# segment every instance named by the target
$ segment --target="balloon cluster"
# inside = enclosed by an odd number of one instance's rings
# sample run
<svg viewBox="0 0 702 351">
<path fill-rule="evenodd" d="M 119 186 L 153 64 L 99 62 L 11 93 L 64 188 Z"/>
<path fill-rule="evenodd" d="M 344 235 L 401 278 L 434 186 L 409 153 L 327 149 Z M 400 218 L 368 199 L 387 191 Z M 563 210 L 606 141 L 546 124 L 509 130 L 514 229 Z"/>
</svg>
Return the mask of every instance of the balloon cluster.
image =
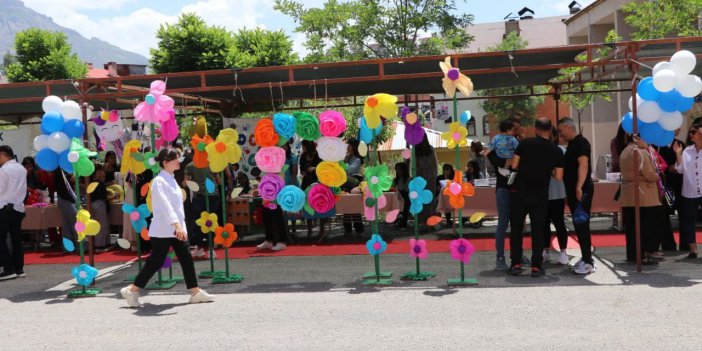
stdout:
<svg viewBox="0 0 702 351">
<path fill-rule="evenodd" d="M 642 79 L 638 85 L 637 103 L 638 119 L 637 128 L 643 140 L 653 145 L 666 146 L 670 144 L 674 138 L 674 131 L 682 126 L 684 113 L 690 110 L 694 102 L 694 98 L 702 91 L 702 80 L 697 76 L 690 74 L 696 66 L 696 56 L 689 51 L 683 50 L 674 54 L 669 62 L 660 62 L 653 67 L 653 76 Z M 622 117 L 622 127 L 629 133 L 633 133 L 633 117 L 631 111 Z M 629 108 L 633 110 L 633 99 L 629 99 Z"/>
<path fill-rule="evenodd" d="M 41 135 L 37 136 L 33 141 L 34 147 L 37 152 L 36 158 L 36 162 L 41 169 L 48 171 L 53 171 L 60 167 L 67 172 L 73 172 L 73 167 L 71 163 L 77 161 L 77 155 L 70 155 L 71 147 L 73 138 L 82 138 L 85 131 L 85 127 L 82 121 L 82 112 L 79 104 L 72 100 L 64 101 L 56 96 L 47 96 L 42 103 L 42 108 L 45 113 L 42 118 L 41 123 Z"/>
</svg>

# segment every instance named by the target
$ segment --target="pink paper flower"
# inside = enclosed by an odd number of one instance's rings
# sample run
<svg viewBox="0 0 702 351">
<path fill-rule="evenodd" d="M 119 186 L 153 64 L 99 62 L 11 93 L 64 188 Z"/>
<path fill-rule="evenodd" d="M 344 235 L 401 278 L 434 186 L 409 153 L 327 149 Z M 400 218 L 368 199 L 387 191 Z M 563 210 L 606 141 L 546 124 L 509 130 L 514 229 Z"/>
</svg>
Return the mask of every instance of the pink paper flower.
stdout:
<svg viewBox="0 0 702 351">
<path fill-rule="evenodd" d="M 334 195 L 330 189 L 326 186 L 318 183 L 314 183 L 310 188 L 307 195 L 309 204 L 312 209 L 317 213 L 326 213 L 330 211 L 335 207 L 336 199 Z"/>
<path fill-rule="evenodd" d="M 268 173 L 280 173 L 285 163 L 286 157 L 285 150 L 280 147 L 274 146 L 260 148 L 255 155 L 256 166 L 263 172 Z"/>
<path fill-rule="evenodd" d="M 322 112 L 319 116 L 321 133 L 323 136 L 334 137 L 339 137 L 345 131 L 346 127 L 346 121 L 342 113 L 335 111 L 330 110 Z"/>
<path fill-rule="evenodd" d="M 474 246 L 467 240 L 462 238 L 460 238 L 451 241 L 450 245 L 451 257 L 454 260 L 460 261 L 466 264 L 470 263 L 470 259 L 475 250 Z"/>
<path fill-rule="evenodd" d="M 365 185 L 363 195 L 364 193 L 364 215 L 367 220 L 371 221 L 375 220 L 375 204 L 377 200 L 378 208 L 379 210 L 385 207 L 387 203 L 387 199 L 386 199 L 385 195 L 381 195 L 378 199 L 373 198 L 369 188 Z"/>
<path fill-rule="evenodd" d="M 136 120 L 141 122 L 158 123 L 165 121 L 169 118 L 168 111 L 173 109 L 174 105 L 173 99 L 165 95 L 166 83 L 160 80 L 151 82 L 149 94 L 145 95 L 145 101 L 139 104 L 134 110 L 134 115 Z"/>
<path fill-rule="evenodd" d="M 262 198 L 267 201 L 275 201 L 278 194 L 285 185 L 285 183 L 279 175 L 275 174 L 265 174 L 261 179 L 260 183 L 258 187 L 259 193 Z"/>
<path fill-rule="evenodd" d="M 425 259 L 429 256 L 428 255 L 427 244 L 425 240 L 421 240 L 410 239 L 409 244 L 410 242 L 410 256 L 414 258 Z"/>
</svg>

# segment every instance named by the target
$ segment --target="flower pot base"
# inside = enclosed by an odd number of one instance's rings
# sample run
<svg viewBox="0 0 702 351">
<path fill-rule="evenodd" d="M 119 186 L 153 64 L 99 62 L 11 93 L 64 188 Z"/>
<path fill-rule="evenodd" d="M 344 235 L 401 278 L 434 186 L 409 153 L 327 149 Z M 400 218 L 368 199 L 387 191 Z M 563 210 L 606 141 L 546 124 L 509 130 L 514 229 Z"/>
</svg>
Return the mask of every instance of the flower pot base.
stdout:
<svg viewBox="0 0 702 351">
<path fill-rule="evenodd" d="M 243 279 L 243 277 L 239 275 L 233 274 L 228 276 L 224 275 L 220 275 L 213 277 L 212 282 L 214 284 L 223 284 L 236 283 L 240 283 Z"/>
<path fill-rule="evenodd" d="M 378 274 L 377 276 L 375 271 L 370 271 L 372 272 L 368 272 L 364 273 L 363 278 L 364 279 L 371 279 L 381 278 L 381 279 L 385 278 L 389 278 L 392 276 L 392 272 L 380 272 L 379 276 Z"/>
<path fill-rule="evenodd" d="M 401 276 L 401 280 L 416 281 L 425 281 L 436 276 L 436 272 L 421 272 L 417 273 L 416 271 L 411 271 L 413 272 L 408 272 Z"/>
<path fill-rule="evenodd" d="M 102 292 L 102 289 L 98 288 L 88 288 L 84 290 L 82 289 L 75 290 L 68 293 L 67 296 L 69 298 L 76 298 L 91 297 L 95 297 L 100 293 Z"/>
<path fill-rule="evenodd" d="M 371 279 L 367 279 L 363 280 L 363 285 L 390 285 L 392 284 L 392 280 L 390 279 L 377 279 L 374 277 Z"/>
<path fill-rule="evenodd" d="M 475 278 L 466 278 L 464 279 L 457 278 L 453 279 L 448 279 L 447 282 L 449 286 L 463 286 L 478 285 L 478 280 Z"/>
<path fill-rule="evenodd" d="M 222 276 L 226 275 L 226 272 L 224 271 L 203 271 L 198 274 L 198 278 L 204 279 L 208 279 L 212 278 L 216 276 Z"/>
</svg>

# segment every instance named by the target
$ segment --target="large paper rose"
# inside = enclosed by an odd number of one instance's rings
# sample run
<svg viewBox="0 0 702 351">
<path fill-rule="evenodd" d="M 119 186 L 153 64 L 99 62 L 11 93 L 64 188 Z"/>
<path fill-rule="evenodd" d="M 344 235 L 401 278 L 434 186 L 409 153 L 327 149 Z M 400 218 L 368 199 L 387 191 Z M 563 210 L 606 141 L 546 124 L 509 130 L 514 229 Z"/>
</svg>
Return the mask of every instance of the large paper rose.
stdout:
<svg viewBox="0 0 702 351">
<path fill-rule="evenodd" d="M 286 140 L 291 138 L 294 136 L 296 129 L 296 121 L 294 117 L 288 114 L 280 113 L 274 114 L 273 120 L 274 128 L 280 137 L 286 139 Z"/>
<path fill-rule="evenodd" d="M 321 137 L 317 142 L 317 148 L 318 154 L 322 160 L 326 161 L 337 162 L 344 160 L 348 149 L 348 145 L 339 138 L 333 137 Z"/>
<path fill-rule="evenodd" d="M 336 199 L 334 195 L 330 189 L 326 186 L 318 183 L 315 183 L 308 189 L 307 194 L 307 198 L 309 206 L 317 213 L 325 213 L 331 211 L 335 206 Z"/>
<path fill-rule="evenodd" d="M 296 119 L 296 133 L 304 140 L 315 141 L 321 137 L 320 130 L 319 120 L 312 115 L 306 112 L 296 112 L 292 114 Z"/>
<path fill-rule="evenodd" d="M 322 161 L 317 165 L 316 169 L 316 173 L 318 178 L 321 183 L 330 187 L 339 187 L 344 184 L 347 180 L 347 175 L 345 170 L 336 162 Z"/>
<path fill-rule="evenodd" d="M 259 121 L 256 126 L 254 130 L 254 134 L 255 140 L 257 145 L 261 147 L 266 147 L 273 146 L 277 145 L 279 140 L 279 136 L 276 132 L 273 122 L 271 118 L 264 118 Z"/>
<path fill-rule="evenodd" d="M 267 201 L 272 201 L 276 200 L 278 194 L 282 189 L 285 185 L 285 184 L 282 178 L 276 174 L 267 174 L 262 177 L 258 187 L 259 193 L 262 198 Z"/>
<path fill-rule="evenodd" d="M 286 157 L 285 150 L 280 147 L 274 146 L 270 146 L 268 147 L 264 147 L 259 149 L 255 155 L 256 166 L 264 173 L 277 173 L 281 172 L 282 168 L 285 163 Z"/>
<path fill-rule="evenodd" d="M 337 137 L 341 136 L 344 132 L 346 128 L 346 121 L 342 113 L 335 111 L 330 110 L 322 112 L 319 116 L 320 126 L 321 135 L 329 137 Z"/>
<path fill-rule="evenodd" d="M 304 207 L 305 203 L 306 196 L 304 191 L 298 187 L 293 185 L 287 185 L 279 192 L 276 199 L 278 204 L 283 211 L 292 212 L 296 212 L 300 211 Z"/>
</svg>

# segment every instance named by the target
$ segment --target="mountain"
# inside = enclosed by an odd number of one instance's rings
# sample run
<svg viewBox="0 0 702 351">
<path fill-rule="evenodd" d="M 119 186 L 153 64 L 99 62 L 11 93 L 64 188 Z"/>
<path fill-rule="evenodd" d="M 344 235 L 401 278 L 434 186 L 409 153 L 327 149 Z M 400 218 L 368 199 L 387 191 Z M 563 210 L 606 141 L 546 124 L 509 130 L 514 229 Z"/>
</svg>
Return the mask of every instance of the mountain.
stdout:
<svg viewBox="0 0 702 351">
<path fill-rule="evenodd" d="M 0 55 L 13 50 L 15 33 L 32 27 L 55 31 L 60 31 L 66 34 L 73 50 L 83 61 L 93 63 L 96 68 L 102 68 L 103 64 L 111 61 L 126 64 L 148 64 L 148 59 L 142 55 L 124 50 L 107 42 L 95 38 L 87 39 L 74 30 L 60 26 L 54 22 L 51 18 L 29 9 L 19 0 L 0 0 Z"/>
</svg>

